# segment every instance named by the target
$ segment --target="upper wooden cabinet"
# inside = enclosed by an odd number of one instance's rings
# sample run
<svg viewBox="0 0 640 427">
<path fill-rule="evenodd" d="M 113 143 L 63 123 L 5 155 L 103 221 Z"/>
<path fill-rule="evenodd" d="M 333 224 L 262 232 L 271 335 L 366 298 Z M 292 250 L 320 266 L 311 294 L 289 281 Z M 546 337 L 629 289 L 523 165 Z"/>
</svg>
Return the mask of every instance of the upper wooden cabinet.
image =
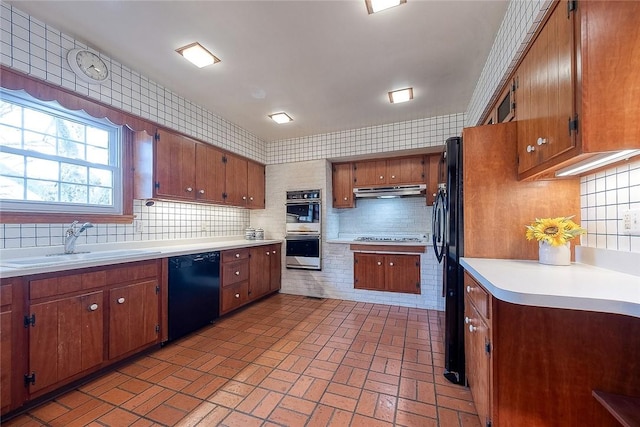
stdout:
<svg viewBox="0 0 640 427">
<path fill-rule="evenodd" d="M 427 177 L 426 204 L 429 206 L 433 206 L 438 189 L 438 185 L 446 182 L 446 166 L 442 153 L 424 155 L 425 173 Z"/>
<path fill-rule="evenodd" d="M 354 194 L 353 190 L 354 186 L 352 168 L 353 170 L 353 164 L 349 162 L 347 163 L 336 163 L 332 165 L 332 180 L 333 202 L 333 208 L 354 208 Z"/>
<path fill-rule="evenodd" d="M 177 134 L 159 128 L 154 136 L 150 136 L 145 132 L 137 132 L 134 141 L 134 197 L 139 199 L 154 198 L 228 205 L 252 208 L 264 208 L 265 198 L 265 188 L 264 166 L 236 155 L 225 152 L 211 145 Z"/>
<path fill-rule="evenodd" d="M 354 187 L 360 187 L 390 185 L 425 183 L 424 164 L 424 160 L 422 156 L 405 157 L 395 158 L 385 160 L 371 160 L 355 162 L 353 169 Z"/>
<path fill-rule="evenodd" d="M 640 137 L 640 73 L 636 72 L 640 64 L 640 33 L 637 23 L 640 18 L 640 2 L 614 1 L 594 1 L 568 2 L 563 0 L 553 5 L 547 20 L 530 46 L 515 74 L 517 83 L 518 159 L 519 179 L 553 177 L 558 170 L 602 152 L 638 148 Z"/>
</svg>

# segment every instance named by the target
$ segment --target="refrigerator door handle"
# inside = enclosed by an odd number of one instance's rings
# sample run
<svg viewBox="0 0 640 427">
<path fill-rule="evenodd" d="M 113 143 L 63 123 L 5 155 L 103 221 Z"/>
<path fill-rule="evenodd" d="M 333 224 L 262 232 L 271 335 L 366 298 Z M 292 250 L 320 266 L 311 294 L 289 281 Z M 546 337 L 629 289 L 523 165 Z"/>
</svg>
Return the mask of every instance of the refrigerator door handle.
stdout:
<svg viewBox="0 0 640 427">
<path fill-rule="evenodd" d="M 444 223 L 446 216 L 445 194 L 443 188 L 439 189 L 434 202 L 432 213 L 432 237 L 434 252 L 439 263 L 443 261 L 445 243 L 443 233 L 444 231 Z"/>
</svg>

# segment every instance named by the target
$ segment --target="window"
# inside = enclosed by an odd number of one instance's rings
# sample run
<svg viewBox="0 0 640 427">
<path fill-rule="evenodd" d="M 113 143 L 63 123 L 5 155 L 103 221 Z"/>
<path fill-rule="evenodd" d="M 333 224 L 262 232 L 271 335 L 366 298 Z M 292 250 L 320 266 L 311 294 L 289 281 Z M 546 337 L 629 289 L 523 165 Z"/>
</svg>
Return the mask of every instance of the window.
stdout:
<svg viewBox="0 0 640 427">
<path fill-rule="evenodd" d="M 119 128 L 106 120 L 96 119 L 80 111 L 68 111 L 55 102 L 46 103 L 36 100 L 25 93 L 2 90 L 0 94 L 0 197 L 3 211 L 39 212 L 44 213 L 73 213 L 122 214 L 121 132 Z"/>
</svg>

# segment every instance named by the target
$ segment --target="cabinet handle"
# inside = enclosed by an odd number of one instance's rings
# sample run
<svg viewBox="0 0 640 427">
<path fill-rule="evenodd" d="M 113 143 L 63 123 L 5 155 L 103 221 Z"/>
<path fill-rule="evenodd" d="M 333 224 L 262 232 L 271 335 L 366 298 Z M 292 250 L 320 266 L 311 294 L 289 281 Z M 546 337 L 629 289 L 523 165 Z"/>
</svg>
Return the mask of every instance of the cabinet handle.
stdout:
<svg viewBox="0 0 640 427">
<path fill-rule="evenodd" d="M 382 179 L 380 180 L 384 179 L 384 176 L 380 175 L 382 176 L 379 176 L 379 179 Z"/>
<path fill-rule="evenodd" d="M 118 305 L 119 304 L 123 304 L 125 302 L 125 298 L 123 297 L 119 298 L 117 300 Z"/>
<path fill-rule="evenodd" d="M 396 177 L 397 176 L 393 175 L 392 174 L 391 179 L 395 179 Z"/>
<path fill-rule="evenodd" d="M 344 197 L 344 201 L 347 201 L 349 199 L 346 197 Z"/>
<path fill-rule="evenodd" d="M 464 322 L 465 320 L 465 324 L 469 324 L 470 323 L 470 319 L 469 317 L 465 317 Z"/>
<path fill-rule="evenodd" d="M 469 332 L 471 332 L 471 333 L 476 331 L 477 329 L 478 328 L 472 325 L 469 325 Z"/>
<path fill-rule="evenodd" d="M 237 276 L 241 275 L 240 274 L 240 272 L 239 271 L 235 271 L 234 275 L 235 274 Z"/>
<path fill-rule="evenodd" d="M 390 266 L 394 266 L 394 263 L 392 262 L 389 263 Z"/>
<path fill-rule="evenodd" d="M 535 150 L 535 146 L 532 145 L 528 145 L 527 148 L 527 152 L 530 153 L 534 152 Z"/>
<path fill-rule="evenodd" d="M 249 196 L 249 200 L 252 201 L 255 199 L 251 196 L 250 198 Z"/>
<path fill-rule="evenodd" d="M 88 308 L 88 311 L 95 311 L 99 308 L 98 304 L 94 303 L 95 304 L 91 304 Z"/>
<path fill-rule="evenodd" d="M 236 293 L 235 296 L 235 298 L 240 298 L 240 294 L 238 293 Z"/>
<path fill-rule="evenodd" d="M 270 252 L 268 250 L 266 253 L 267 256 L 270 256 Z"/>
<path fill-rule="evenodd" d="M 275 256 L 276 252 L 274 249 L 272 252 Z"/>
<path fill-rule="evenodd" d="M 186 190 L 188 192 L 192 192 L 193 190 L 193 188 L 191 187 L 187 187 Z"/>
<path fill-rule="evenodd" d="M 235 255 L 236 258 L 239 258 L 240 256 L 239 252 L 238 254 L 237 252 Z"/>
<path fill-rule="evenodd" d="M 248 197 L 244 196 L 243 195 L 242 200 L 246 200 L 245 201 L 248 199 L 246 198 Z"/>
<path fill-rule="evenodd" d="M 539 137 L 537 140 L 537 145 L 540 146 L 547 143 L 547 139 L 545 138 Z"/>
<path fill-rule="evenodd" d="M 200 189 L 199 192 L 199 194 L 205 194 L 205 190 L 204 189 Z"/>
<path fill-rule="evenodd" d="M 381 266 L 382 264 L 379 260 L 377 263 L 378 266 Z"/>
<path fill-rule="evenodd" d="M 471 293 L 472 288 L 470 287 L 472 286 L 467 286 L 466 289 L 467 293 Z"/>
</svg>

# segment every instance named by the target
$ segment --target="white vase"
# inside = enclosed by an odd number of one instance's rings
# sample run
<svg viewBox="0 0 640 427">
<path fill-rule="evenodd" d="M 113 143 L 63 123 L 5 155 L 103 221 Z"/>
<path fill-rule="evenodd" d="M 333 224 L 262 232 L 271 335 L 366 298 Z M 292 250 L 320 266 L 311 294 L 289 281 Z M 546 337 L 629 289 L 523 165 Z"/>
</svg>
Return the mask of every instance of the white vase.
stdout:
<svg viewBox="0 0 640 427">
<path fill-rule="evenodd" d="M 553 246 L 547 243 L 540 241 L 539 244 L 539 263 L 549 265 L 570 265 L 571 261 L 571 255 L 570 244 L 568 241 L 565 245 Z"/>
</svg>

